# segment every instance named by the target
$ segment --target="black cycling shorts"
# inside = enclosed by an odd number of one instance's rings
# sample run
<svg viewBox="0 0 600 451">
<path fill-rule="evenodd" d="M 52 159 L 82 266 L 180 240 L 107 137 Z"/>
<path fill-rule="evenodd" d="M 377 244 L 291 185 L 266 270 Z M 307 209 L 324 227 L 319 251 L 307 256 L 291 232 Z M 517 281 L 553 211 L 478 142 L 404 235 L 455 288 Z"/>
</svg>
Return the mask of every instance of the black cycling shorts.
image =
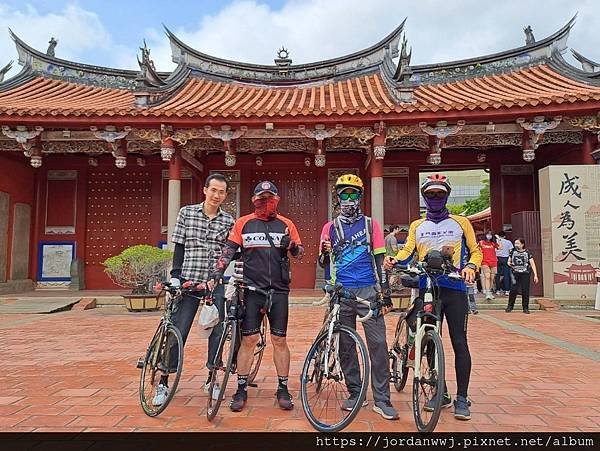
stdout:
<svg viewBox="0 0 600 451">
<path fill-rule="evenodd" d="M 250 290 L 245 290 L 245 315 L 242 321 L 241 329 L 243 337 L 259 333 L 260 328 L 264 315 L 261 310 L 264 306 L 266 301 L 266 297 Z M 270 333 L 276 336 L 285 337 L 287 333 L 288 315 L 288 303 L 289 293 L 274 293 L 272 296 L 272 303 L 270 311 L 267 315 L 269 321 Z"/>
</svg>

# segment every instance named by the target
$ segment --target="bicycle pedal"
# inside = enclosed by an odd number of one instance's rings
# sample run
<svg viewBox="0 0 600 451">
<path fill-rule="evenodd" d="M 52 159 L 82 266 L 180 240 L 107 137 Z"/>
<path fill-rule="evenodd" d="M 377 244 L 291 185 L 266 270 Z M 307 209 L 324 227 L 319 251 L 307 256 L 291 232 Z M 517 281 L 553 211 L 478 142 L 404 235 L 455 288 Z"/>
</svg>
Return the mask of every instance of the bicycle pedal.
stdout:
<svg viewBox="0 0 600 451">
<path fill-rule="evenodd" d="M 258 384 L 256 383 L 248 383 L 249 388 L 250 387 L 257 388 L 258 386 Z"/>
<path fill-rule="evenodd" d="M 142 357 L 138 359 L 136 364 L 136 368 L 141 369 L 143 368 L 145 362 L 145 358 Z"/>
</svg>

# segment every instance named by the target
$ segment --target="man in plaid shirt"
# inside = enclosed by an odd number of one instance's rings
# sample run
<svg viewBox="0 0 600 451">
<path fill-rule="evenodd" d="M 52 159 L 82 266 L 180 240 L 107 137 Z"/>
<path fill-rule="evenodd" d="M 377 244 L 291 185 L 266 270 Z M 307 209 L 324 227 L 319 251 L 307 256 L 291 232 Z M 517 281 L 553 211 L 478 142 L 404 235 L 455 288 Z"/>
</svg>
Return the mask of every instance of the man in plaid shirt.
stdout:
<svg viewBox="0 0 600 451">
<path fill-rule="evenodd" d="M 179 212 L 171 240 L 175 245 L 171 284 L 179 286 L 182 280 L 197 283 L 206 283 L 215 266 L 235 222 L 232 216 L 219 207 L 227 197 L 228 183 L 223 174 L 212 174 L 206 179 L 204 189 L 205 201 L 199 204 L 184 206 Z M 172 321 L 182 334 L 184 345 L 199 307 L 199 300 L 189 296 L 185 296 L 172 317 Z M 219 323 L 213 330 L 209 338 L 207 367 L 211 370 L 211 363 L 216 353 L 222 331 L 222 323 Z M 153 401 L 156 406 L 163 404 L 168 394 L 168 376 L 162 376 Z M 215 304 L 219 310 L 222 321 L 224 316 L 224 285 L 218 285 L 213 292 Z M 177 352 L 171 352 L 171 362 L 174 373 L 177 366 Z M 206 392 L 209 384 L 205 384 Z"/>
</svg>

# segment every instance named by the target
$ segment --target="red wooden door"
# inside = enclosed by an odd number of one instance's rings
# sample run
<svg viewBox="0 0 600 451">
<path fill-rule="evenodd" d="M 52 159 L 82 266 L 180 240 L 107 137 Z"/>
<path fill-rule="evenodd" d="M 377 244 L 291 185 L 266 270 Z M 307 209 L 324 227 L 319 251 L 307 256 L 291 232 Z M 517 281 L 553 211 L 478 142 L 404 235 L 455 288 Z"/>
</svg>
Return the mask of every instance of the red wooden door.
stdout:
<svg viewBox="0 0 600 451">
<path fill-rule="evenodd" d="M 150 242 L 152 217 L 152 209 L 151 172 L 139 168 L 113 169 L 93 169 L 89 171 L 88 181 L 85 268 L 85 282 L 88 289 L 116 288 L 104 272 L 103 262 L 109 257 L 116 255 L 126 248 L 138 244 L 158 244 Z"/>
<path fill-rule="evenodd" d="M 277 186 L 281 200 L 279 206 L 280 213 L 292 220 L 296 226 L 305 249 L 305 255 L 301 261 L 292 260 L 292 288 L 314 288 L 316 273 L 316 262 L 318 255 L 318 245 L 320 234 L 318 214 L 318 206 L 316 201 L 318 194 L 318 179 L 314 168 L 296 169 L 278 169 L 254 171 L 251 186 L 254 187 L 259 181 L 270 180 Z"/>
</svg>

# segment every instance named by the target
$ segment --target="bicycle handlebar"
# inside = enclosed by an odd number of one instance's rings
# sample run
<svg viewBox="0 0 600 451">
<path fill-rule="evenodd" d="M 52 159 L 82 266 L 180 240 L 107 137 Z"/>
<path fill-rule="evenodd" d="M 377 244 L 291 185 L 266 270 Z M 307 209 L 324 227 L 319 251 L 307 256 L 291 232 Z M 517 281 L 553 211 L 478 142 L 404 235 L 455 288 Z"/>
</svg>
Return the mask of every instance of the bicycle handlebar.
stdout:
<svg viewBox="0 0 600 451">
<path fill-rule="evenodd" d="M 368 307 L 369 309 L 368 313 L 364 316 L 359 316 L 357 319 L 358 322 L 365 322 L 373 316 L 375 310 L 372 306 L 370 301 L 359 297 L 354 294 L 343 287 L 342 285 L 338 284 L 334 286 L 328 284 L 324 286 L 325 294 L 322 299 L 316 302 L 313 302 L 313 305 L 318 306 L 323 305 L 327 303 L 331 300 L 332 295 L 338 296 L 338 298 L 344 298 L 356 301 Z"/>
</svg>

